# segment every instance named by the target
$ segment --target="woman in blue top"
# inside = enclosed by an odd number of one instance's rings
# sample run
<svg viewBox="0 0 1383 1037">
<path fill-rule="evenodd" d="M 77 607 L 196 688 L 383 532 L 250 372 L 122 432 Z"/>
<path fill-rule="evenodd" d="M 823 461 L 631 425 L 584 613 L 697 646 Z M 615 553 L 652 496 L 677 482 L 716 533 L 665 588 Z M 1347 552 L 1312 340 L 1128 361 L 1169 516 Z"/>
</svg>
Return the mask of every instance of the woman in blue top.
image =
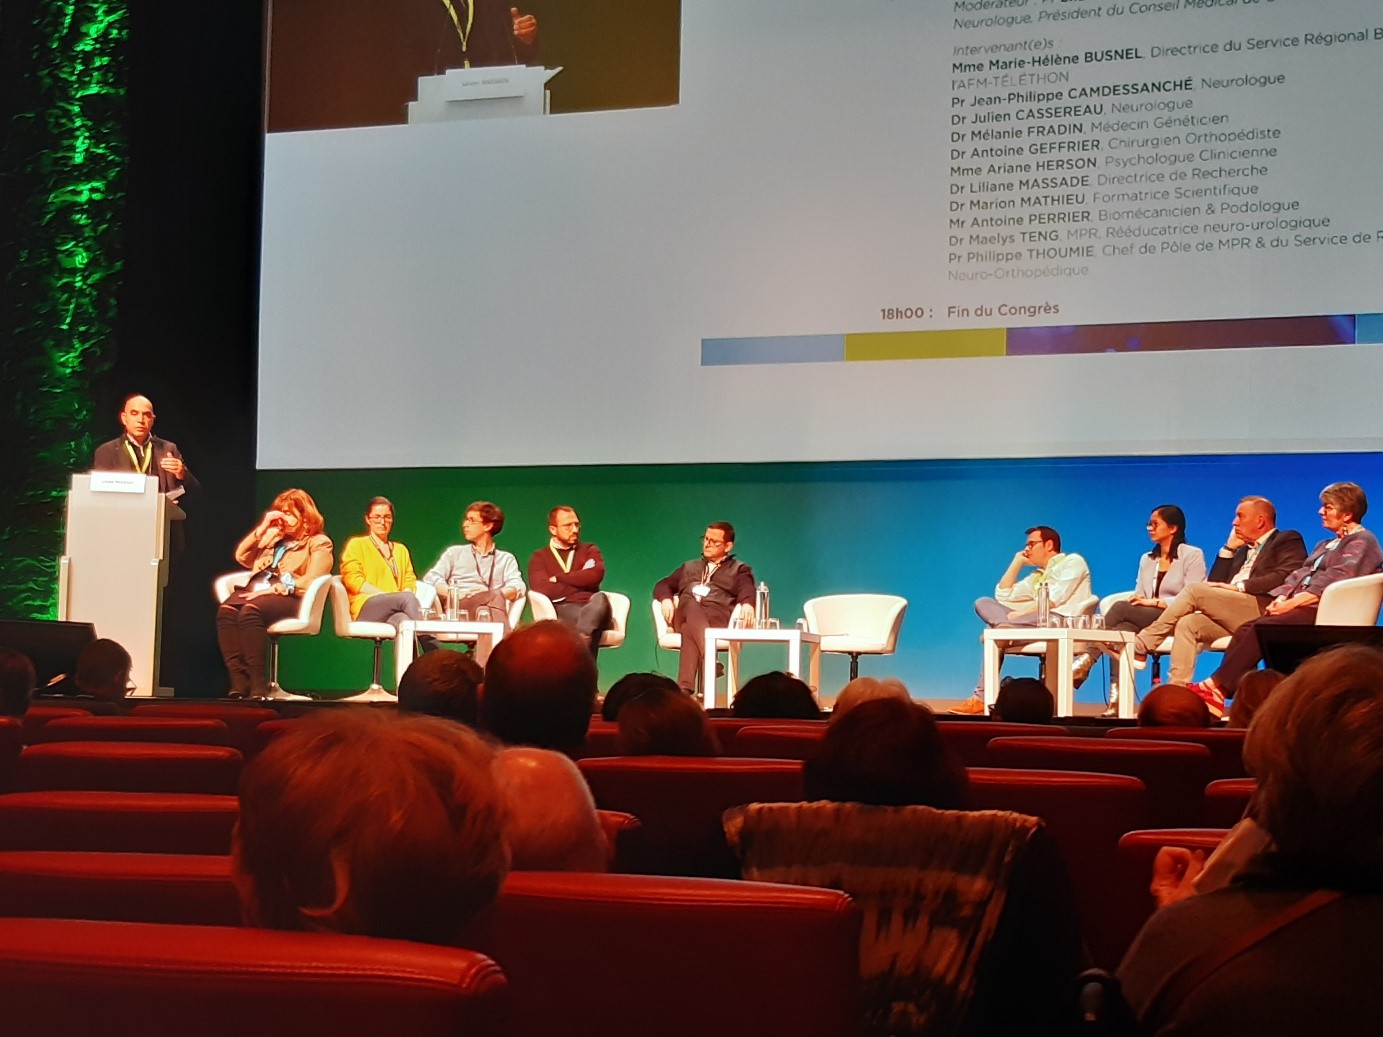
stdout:
<svg viewBox="0 0 1383 1037">
<path fill-rule="evenodd" d="M 1154 508 L 1147 524 L 1148 536 L 1155 546 L 1141 557 L 1133 596 L 1112 606 L 1105 615 L 1105 628 L 1137 633 L 1152 623 L 1185 586 L 1205 580 L 1207 571 L 1203 550 L 1186 543 L 1186 520 L 1183 510 L 1175 505 L 1165 504 Z M 1116 714 L 1119 690 L 1116 682 L 1111 687 L 1110 703 L 1104 715 L 1112 716 Z M 1078 671 L 1089 653 L 1085 653 L 1076 662 Z M 1092 665 L 1095 657 L 1089 656 Z"/>
</svg>

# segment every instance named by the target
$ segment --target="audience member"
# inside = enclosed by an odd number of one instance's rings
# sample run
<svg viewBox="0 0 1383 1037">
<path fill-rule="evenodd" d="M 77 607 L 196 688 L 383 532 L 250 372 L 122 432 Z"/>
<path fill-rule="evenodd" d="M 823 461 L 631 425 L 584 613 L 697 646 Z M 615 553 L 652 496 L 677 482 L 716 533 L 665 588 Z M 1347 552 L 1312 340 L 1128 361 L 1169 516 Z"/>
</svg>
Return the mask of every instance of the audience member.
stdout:
<svg viewBox="0 0 1383 1037">
<path fill-rule="evenodd" d="M 500 641 L 488 659 L 480 708 L 481 723 L 485 729 L 507 744 L 523 744 L 571 753 L 579 750 L 585 741 L 598 690 L 596 666 L 586 646 L 572 630 L 557 619 L 530 624 Z"/>
<path fill-rule="evenodd" d="M 1383 792 L 1383 653 L 1361 646 L 1342 646 L 1311 658 L 1273 690 L 1246 733 L 1244 762 L 1258 782 L 1257 818 L 1275 847 L 1254 859 L 1226 888 L 1177 901 L 1153 915 L 1118 969 L 1125 994 L 1147 1033 L 1212 1033 L 1230 1035 L 1377 1032 L 1383 1025 L 1383 995 L 1376 981 L 1378 933 L 1383 924 L 1383 814 L 1377 807 Z M 1188 989 L 1170 981 L 1231 950 L 1238 951 Z"/>
<path fill-rule="evenodd" d="M 1141 727 L 1182 727 L 1186 728 L 1207 727 L 1211 726 L 1211 716 L 1208 706 L 1194 691 L 1182 685 L 1164 684 L 1153 689 L 1142 699 L 1137 716 L 1137 724 Z"/>
<path fill-rule="evenodd" d="M 924 704 L 884 698 L 862 702 L 831 722 L 816 756 L 805 764 L 806 798 L 883 805 L 924 805 L 942 809 L 964 809 L 968 786 L 965 768 L 942 741 L 934 715 Z"/>
<path fill-rule="evenodd" d="M 705 712 L 695 700 L 680 691 L 675 692 L 660 688 L 651 688 L 626 702 L 619 712 L 618 750 L 623 755 L 715 756 L 719 754 L 720 747 Z"/>
<path fill-rule="evenodd" d="M 454 939 L 461 926 L 495 899 L 510 865 L 504 837 L 504 798 L 493 772 L 493 752 L 480 736 L 457 724 L 430 717 L 399 717 L 371 710 L 349 710 L 302 719 L 277 738 L 246 767 L 240 786 L 240 814 L 233 841 L 233 871 L 247 923 L 277 929 L 326 931 L 445 944 Z"/>
<path fill-rule="evenodd" d="M 83 650 L 78 658 L 75 679 L 79 695 L 93 698 L 101 702 L 116 704 L 123 703 L 129 690 L 132 661 L 126 649 L 115 640 L 100 638 L 89 643 Z"/>
<path fill-rule="evenodd" d="M 1037 678 L 1025 677 L 1021 678 L 1005 678 L 1002 682 L 991 711 L 994 720 L 1016 723 L 1051 724 L 1055 709 L 1054 699 L 1047 687 Z"/>
<path fill-rule="evenodd" d="M 36 675 L 31 661 L 25 654 L 8 648 L 0 648 L 0 715 L 22 717 L 26 713 L 35 689 Z"/>
<path fill-rule="evenodd" d="M 604 721 L 615 721 L 623 705 L 632 698 L 637 696 L 650 688 L 661 688 L 675 691 L 678 687 L 676 681 L 661 674 L 649 672 L 636 672 L 624 675 L 613 684 L 603 698 L 601 705 L 601 716 Z"/>
<path fill-rule="evenodd" d="M 890 698 L 911 703 L 912 698 L 905 684 L 896 678 L 857 677 L 846 684 L 837 697 L 832 709 L 831 722 L 836 722 L 854 707 L 866 701 L 882 698 Z"/>
<path fill-rule="evenodd" d="M 407 669 L 398 685 L 398 706 L 401 711 L 447 718 L 474 727 L 478 727 L 479 709 L 479 695 L 484 677 L 481 667 L 470 657 L 460 652 L 439 650 L 420 656 Z"/>
<path fill-rule="evenodd" d="M 739 689 L 732 703 L 732 714 L 737 717 L 775 719 L 821 719 L 821 711 L 809 686 L 800 679 L 782 671 L 773 671 L 755 676 Z"/>
<path fill-rule="evenodd" d="M 1228 726 L 1232 728 L 1247 728 L 1254 716 L 1275 688 L 1285 679 L 1285 675 L 1274 669 L 1253 670 L 1240 679 L 1238 690 L 1230 705 Z"/>
<path fill-rule="evenodd" d="M 494 762 L 497 776 L 508 806 L 505 830 L 513 870 L 601 872 L 607 870 L 609 850 L 590 790 L 576 765 L 565 755 L 550 750 L 518 747 L 501 750 Z"/>
</svg>

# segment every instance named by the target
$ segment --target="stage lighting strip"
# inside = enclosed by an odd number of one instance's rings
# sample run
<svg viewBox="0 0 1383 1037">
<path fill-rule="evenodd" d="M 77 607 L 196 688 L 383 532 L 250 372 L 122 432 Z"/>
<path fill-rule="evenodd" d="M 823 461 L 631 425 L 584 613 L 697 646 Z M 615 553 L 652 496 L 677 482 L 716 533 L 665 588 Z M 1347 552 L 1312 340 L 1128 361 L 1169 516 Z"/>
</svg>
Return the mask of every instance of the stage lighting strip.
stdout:
<svg viewBox="0 0 1383 1037">
<path fill-rule="evenodd" d="M 1070 326 L 883 332 L 830 335 L 776 336 L 702 339 L 701 366 L 715 366 L 941 359 L 1121 352 L 1159 352 L 1214 349 L 1383 343 L 1383 314 L 1371 314 Z"/>
</svg>

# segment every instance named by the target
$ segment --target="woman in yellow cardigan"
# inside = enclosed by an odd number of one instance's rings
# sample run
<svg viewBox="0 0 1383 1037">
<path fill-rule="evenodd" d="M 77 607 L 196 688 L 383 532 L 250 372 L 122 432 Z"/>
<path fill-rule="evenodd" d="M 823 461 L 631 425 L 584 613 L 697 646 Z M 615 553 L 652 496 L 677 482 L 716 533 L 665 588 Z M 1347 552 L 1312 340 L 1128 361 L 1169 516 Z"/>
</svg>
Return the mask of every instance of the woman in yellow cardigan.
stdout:
<svg viewBox="0 0 1383 1037">
<path fill-rule="evenodd" d="M 369 534 L 348 539 L 341 555 L 340 574 L 349 596 L 352 619 L 370 622 L 388 622 L 397 628 L 404 619 L 419 620 L 421 611 L 415 592 L 417 582 L 409 551 L 405 545 L 389 540 L 395 516 L 393 506 L 386 497 L 375 497 L 369 503 L 364 517 Z"/>
</svg>

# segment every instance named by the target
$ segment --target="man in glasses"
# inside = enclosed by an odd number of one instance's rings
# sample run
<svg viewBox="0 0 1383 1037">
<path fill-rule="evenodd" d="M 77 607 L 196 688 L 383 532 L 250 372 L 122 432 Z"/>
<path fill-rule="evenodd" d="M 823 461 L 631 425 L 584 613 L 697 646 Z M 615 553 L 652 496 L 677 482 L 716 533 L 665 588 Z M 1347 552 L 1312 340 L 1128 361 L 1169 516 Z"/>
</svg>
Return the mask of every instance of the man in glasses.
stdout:
<svg viewBox="0 0 1383 1037">
<path fill-rule="evenodd" d="M 1027 529 L 1025 545 L 1013 558 L 996 587 L 994 596 L 979 598 L 975 604 L 975 612 L 988 627 L 1034 627 L 1039 625 L 1038 600 L 1041 587 L 1046 586 L 1051 613 L 1070 617 L 1091 594 L 1090 574 L 1085 560 L 1076 553 L 1062 553 L 1060 533 L 1048 526 L 1036 526 Z M 965 715 L 984 715 L 982 688 L 978 684 L 972 696 L 949 712 Z M 1020 579 L 1019 574 L 1026 568 L 1032 569 Z"/>
<path fill-rule="evenodd" d="M 709 627 L 727 627 L 734 612 L 745 624 L 752 624 L 754 617 L 755 581 L 751 568 L 733 556 L 735 529 L 729 522 L 713 522 L 707 528 L 703 539 L 701 557 L 688 561 L 655 585 L 653 593 L 664 618 L 681 636 L 678 684 L 683 691 L 695 695 L 697 686 L 697 677 L 704 654 L 704 631 Z"/>
</svg>

